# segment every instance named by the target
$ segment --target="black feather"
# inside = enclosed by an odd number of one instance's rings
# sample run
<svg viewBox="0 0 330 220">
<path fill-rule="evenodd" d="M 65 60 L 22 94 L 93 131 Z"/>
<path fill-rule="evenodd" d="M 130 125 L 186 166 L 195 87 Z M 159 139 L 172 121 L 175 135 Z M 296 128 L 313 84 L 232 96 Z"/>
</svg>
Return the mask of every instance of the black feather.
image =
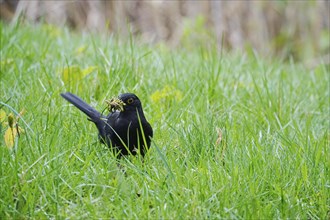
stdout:
<svg viewBox="0 0 330 220">
<path fill-rule="evenodd" d="M 119 152 L 119 156 L 131 154 L 136 155 L 138 151 L 143 157 L 151 144 L 151 139 L 153 136 L 153 131 L 151 126 L 146 119 L 143 112 L 141 103 L 139 99 L 135 94 L 129 93 L 125 93 L 118 96 L 121 101 L 125 103 L 123 111 L 118 111 L 110 112 L 107 116 L 103 115 L 74 94 L 67 92 L 60 95 L 87 115 L 90 121 L 94 122 L 99 132 L 100 141 L 108 146 L 115 151 L 115 153 Z"/>
</svg>

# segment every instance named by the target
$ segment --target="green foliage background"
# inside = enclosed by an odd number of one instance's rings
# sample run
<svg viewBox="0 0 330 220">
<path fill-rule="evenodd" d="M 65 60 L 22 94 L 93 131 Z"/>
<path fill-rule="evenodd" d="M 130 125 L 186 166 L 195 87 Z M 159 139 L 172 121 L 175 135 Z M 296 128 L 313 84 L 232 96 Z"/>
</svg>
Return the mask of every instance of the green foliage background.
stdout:
<svg viewBox="0 0 330 220">
<path fill-rule="evenodd" d="M 19 123 L 26 132 L 16 139 L 15 146 L 11 149 L 7 148 L 2 138 L 6 128 L 5 124 L 1 124 L 0 153 L 0 218 L 76 218 L 152 218 L 176 219 L 199 218 L 300 218 L 329 219 L 329 165 L 329 67 L 322 64 L 311 70 L 293 63 L 281 63 L 275 60 L 268 61 L 254 53 L 240 54 L 221 53 L 214 48 L 201 47 L 170 49 L 161 44 L 152 46 L 139 44 L 133 41 L 123 42 L 113 36 L 98 36 L 91 33 L 82 35 L 71 33 L 67 30 L 45 25 L 35 26 L 24 26 L 19 24 L 11 26 L 1 24 L 1 110 L 16 113 L 25 107 L 26 111 Z M 151 150 L 143 162 L 140 158 L 129 158 L 117 161 L 106 147 L 98 143 L 95 126 L 87 121 L 86 117 L 60 97 L 60 92 L 69 91 L 77 94 L 100 111 L 105 108 L 105 99 L 123 92 L 134 92 L 140 97 L 147 117 L 153 126 L 155 134 Z"/>
</svg>

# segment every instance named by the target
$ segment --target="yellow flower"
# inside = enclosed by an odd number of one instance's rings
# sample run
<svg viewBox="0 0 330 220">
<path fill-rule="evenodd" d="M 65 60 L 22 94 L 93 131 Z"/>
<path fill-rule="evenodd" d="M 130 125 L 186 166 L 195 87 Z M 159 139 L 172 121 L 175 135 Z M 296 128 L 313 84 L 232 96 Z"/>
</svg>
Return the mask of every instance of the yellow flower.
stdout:
<svg viewBox="0 0 330 220">
<path fill-rule="evenodd" d="M 23 109 L 16 118 L 15 118 L 13 114 L 11 113 L 7 115 L 6 112 L 1 109 L 0 112 L 0 121 L 2 126 L 8 125 L 8 127 L 6 131 L 5 130 L 4 138 L 5 144 L 7 147 L 7 148 L 11 149 L 14 145 L 16 137 L 18 137 L 21 135 L 20 134 L 24 133 L 24 129 L 21 128 L 18 124 L 19 119 L 21 115 L 26 111 Z M 7 123 L 5 120 L 7 117 Z"/>
<path fill-rule="evenodd" d="M 90 74 L 95 71 L 97 72 L 98 71 L 98 67 L 96 66 L 89 66 L 83 69 L 78 66 L 74 65 L 70 66 L 68 66 L 58 71 L 58 75 L 59 74 L 61 78 L 63 83 L 70 89 L 70 88 L 78 86 L 78 90 L 82 90 L 83 89 L 83 85 L 81 83 L 82 80 Z"/>
<path fill-rule="evenodd" d="M 0 122 L 3 127 L 6 125 L 6 121 L 5 123 L 6 117 L 6 112 L 4 110 L 0 109 Z"/>
<path fill-rule="evenodd" d="M 86 51 L 88 47 L 85 45 L 84 45 L 80 46 L 80 47 L 76 49 L 75 54 L 78 55 L 82 54 Z"/>
<path fill-rule="evenodd" d="M 172 86 L 166 85 L 163 89 L 159 90 L 158 90 L 151 95 L 151 97 L 152 101 L 158 104 L 163 103 L 164 103 L 168 104 L 173 102 L 178 102 L 182 100 L 182 92 Z"/>
</svg>

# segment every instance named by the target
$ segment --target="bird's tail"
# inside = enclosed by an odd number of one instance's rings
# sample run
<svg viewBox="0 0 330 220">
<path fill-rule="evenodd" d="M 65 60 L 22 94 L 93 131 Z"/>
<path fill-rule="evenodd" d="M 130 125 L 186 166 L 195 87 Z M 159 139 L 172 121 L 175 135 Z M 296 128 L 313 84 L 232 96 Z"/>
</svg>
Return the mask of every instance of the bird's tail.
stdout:
<svg viewBox="0 0 330 220">
<path fill-rule="evenodd" d="M 91 121 L 92 121 L 98 126 L 97 124 L 101 121 L 102 115 L 102 114 L 92 107 L 85 102 L 80 98 L 72 93 L 67 92 L 65 93 L 61 93 L 61 96 L 69 102 L 75 106 L 87 115 Z"/>
</svg>

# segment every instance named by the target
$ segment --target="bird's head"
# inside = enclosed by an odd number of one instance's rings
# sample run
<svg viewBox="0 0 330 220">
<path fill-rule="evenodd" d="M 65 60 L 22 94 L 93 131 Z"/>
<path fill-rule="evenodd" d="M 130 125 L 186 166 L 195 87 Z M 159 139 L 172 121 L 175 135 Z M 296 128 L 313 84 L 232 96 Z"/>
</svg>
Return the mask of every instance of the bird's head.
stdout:
<svg viewBox="0 0 330 220">
<path fill-rule="evenodd" d="M 109 100 L 105 100 L 108 105 L 108 109 L 111 113 L 112 112 L 117 110 L 122 112 L 125 111 L 136 111 L 136 109 L 142 109 L 141 103 L 139 99 L 135 94 L 131 93 L 125 93 L 121 94 L 117 97 L 113 98 Z"/>
</svg>

